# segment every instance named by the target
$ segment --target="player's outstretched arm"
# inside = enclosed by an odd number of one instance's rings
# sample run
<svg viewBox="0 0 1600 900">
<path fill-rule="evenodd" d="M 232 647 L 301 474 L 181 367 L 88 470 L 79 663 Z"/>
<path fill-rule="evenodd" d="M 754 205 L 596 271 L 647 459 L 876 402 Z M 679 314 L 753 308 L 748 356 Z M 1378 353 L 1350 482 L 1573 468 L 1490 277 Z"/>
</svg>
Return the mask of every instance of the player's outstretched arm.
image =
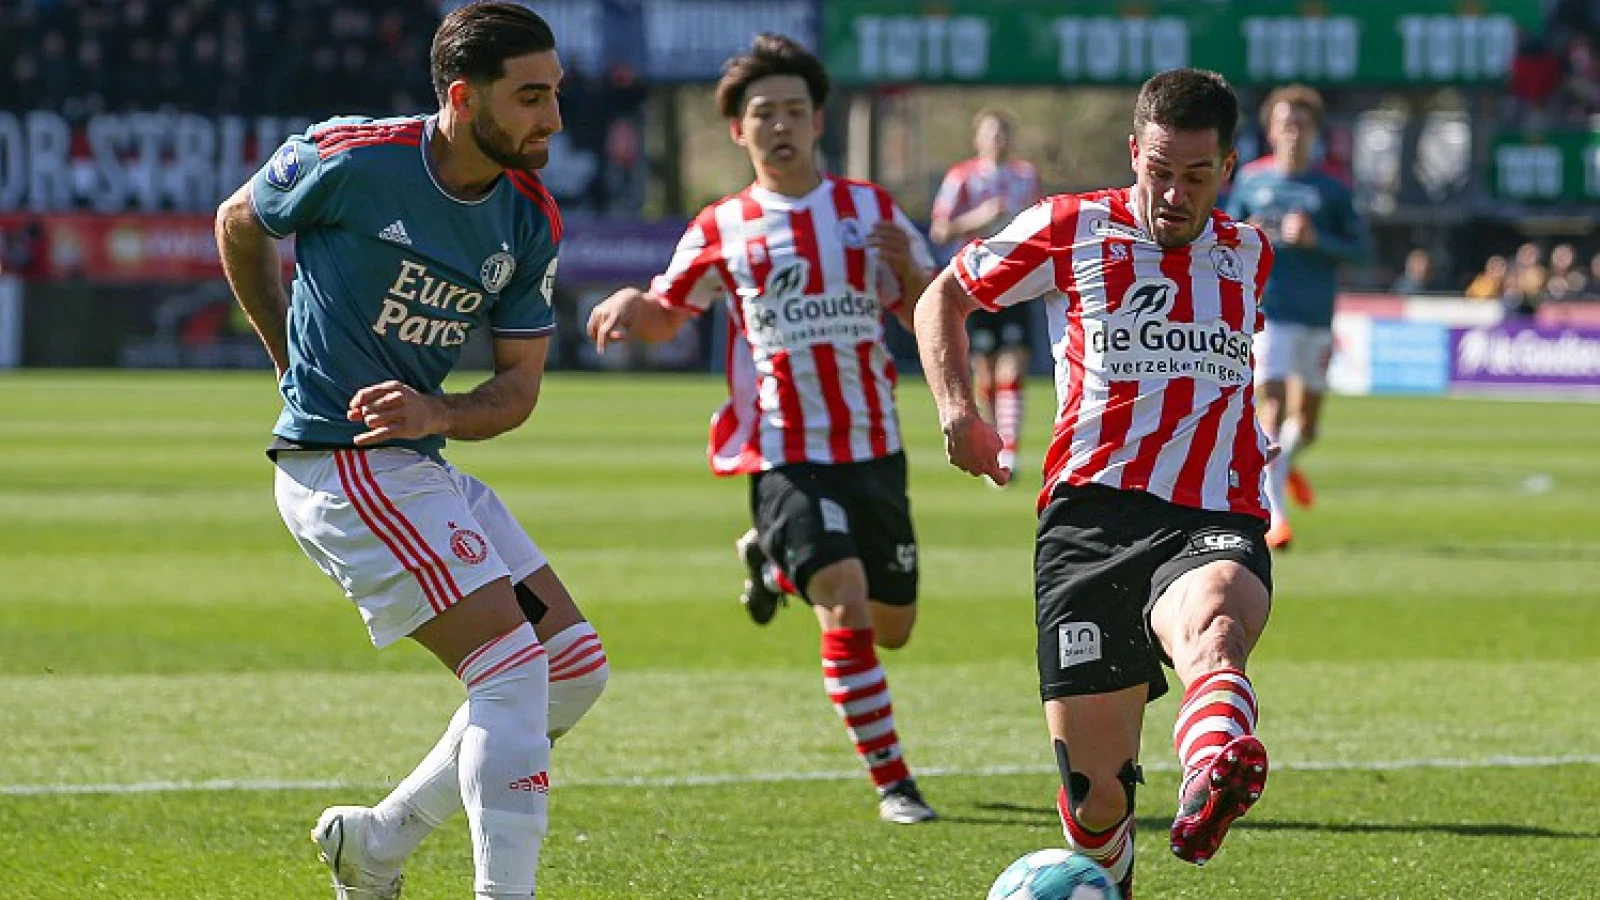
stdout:
<svg viewBox="0 0 1600 900">
<path fill-rule="evenodd" d="M 394 440 L 420 438 L 435 435 L 457 440 L 485 440 L 516 428 L 527 419 L 537 404 L 548 351 L 549 337 L 494 339 L 495 374 L 466 394 L 426 395 L 399 381 L 387 381 L 363 388 L 351 398 L 347 415 L 350 420 L 364 424 L 368 430 L 354 437 L 357 446 L 370 446 Z"/>
<path fill-rule="evenodd" d="M 250 204 L 250 184 L 247 182 L 217 208 L 214 231 L 224 272 L 234 295 L 253 325 L 273 362 L 277 375 L 281 378 L 288 366 L 287 320 L 289 297 L 282 281 L 281 262 L 274 238 L 261 224 Z"/>
<path fill-rule="evenodd" d="M 998 457 L 1003 444 L 998 432 L 981 418 L 971 385 L 969 348 L 964 321 L 978 305 L 956 279 L 953 269 L 947 268 L 932 280 L 917 303 L 914 315 L 915 332 L 924 373 L 935 400 L 949 460 L 952 465 L 974 476 L 987 476 L 997 484 L 1008 483 L 1011 473 L 999 465 Z"/>
<path fill-rule="evenodd" d="M 633 338 L 647 343 L 655 343 L 669 340 L 677 334 L 690 317 L 689 311 L 671 308 L 637 288 L 628 287 L 619 290 L 595 307 L 587 322 L 587 334 L 599 353 L 604 353 L 609 344 Z"/>
</svg>

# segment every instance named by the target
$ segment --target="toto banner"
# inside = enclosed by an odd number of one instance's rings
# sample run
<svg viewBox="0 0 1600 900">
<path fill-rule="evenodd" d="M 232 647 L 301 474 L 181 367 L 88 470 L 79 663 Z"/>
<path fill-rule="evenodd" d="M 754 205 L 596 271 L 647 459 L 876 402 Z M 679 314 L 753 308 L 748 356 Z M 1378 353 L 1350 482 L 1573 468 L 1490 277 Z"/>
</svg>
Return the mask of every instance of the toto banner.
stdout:
<svg viewBox="0 0 1600 900">
<path fill-rule="evenodd" d="M 1452 390 L 1481 391 L 1572 391 L 1600 393 L 1600 328 L 1556 328 L 1504 323 L 1492 327 L 1472 329 L 1453 329 L 1451 333 L 1450 386 Z"/>
</svg>

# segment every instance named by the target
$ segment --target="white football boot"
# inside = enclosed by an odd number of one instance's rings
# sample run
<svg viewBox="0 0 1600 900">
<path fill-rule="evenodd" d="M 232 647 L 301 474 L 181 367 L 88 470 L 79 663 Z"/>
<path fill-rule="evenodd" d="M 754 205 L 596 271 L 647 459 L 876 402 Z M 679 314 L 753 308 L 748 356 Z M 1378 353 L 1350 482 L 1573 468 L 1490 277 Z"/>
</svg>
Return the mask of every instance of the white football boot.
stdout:
<svg viewBox="0 0 1600 900">
<path fill-rule="evenodd" d="M 399 868 L 375 865 L 367 856 L 366 841 L 373 811 L 367 807 L 336 806 L 324 810 L 310 836 L 318 846 L 320 858 L 329 867 L 336 900 L 400 900 L 404 879 Z"/>
</svg>

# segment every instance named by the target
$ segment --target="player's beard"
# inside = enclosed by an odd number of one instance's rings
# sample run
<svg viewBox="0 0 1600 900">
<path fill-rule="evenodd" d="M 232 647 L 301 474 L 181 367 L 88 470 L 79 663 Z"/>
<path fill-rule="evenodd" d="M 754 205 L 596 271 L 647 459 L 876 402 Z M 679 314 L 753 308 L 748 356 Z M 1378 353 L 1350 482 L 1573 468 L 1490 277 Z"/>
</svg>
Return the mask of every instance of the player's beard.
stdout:
<svg viewBox="0 0 1600 900">
<path fill-rule="evenodd" d="M 470 132 L 477 148 L 486 157 L 504 169 L 513 170 L 531 170 L 542 169 L 548 163 L 549 153 L 547 147 L 528 152 L 519 152 L 513 139 L 489 114 L 473 118 Z"/>
</svg>

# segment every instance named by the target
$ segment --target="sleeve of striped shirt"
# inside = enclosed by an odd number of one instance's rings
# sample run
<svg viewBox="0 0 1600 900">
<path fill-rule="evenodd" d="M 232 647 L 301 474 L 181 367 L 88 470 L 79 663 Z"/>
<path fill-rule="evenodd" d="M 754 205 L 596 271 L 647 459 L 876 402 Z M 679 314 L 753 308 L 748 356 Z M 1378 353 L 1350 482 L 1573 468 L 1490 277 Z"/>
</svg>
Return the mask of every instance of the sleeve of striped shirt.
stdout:
<svg viewBox="0 0 1600 900">
<path fill-rule="evenodd" d="M 1040 202 L 1023 211 L 996 236 L 970 242 L 957 255 L 951 265 L 960 284 L 977 303 L 992 311 L 1036 298 L 1055 287 L 1055 248 L 1052 243 L 1056 202 L 1068 202 L 1070 198 L 1052 197 Z"/>
<path fill-rule="evenodd" d="M 1252 332 L 1260 332 L 1264 326 L 1264 319 L 1260 311 L 1266 285 L 1271 273 L 1275 259 L 1275 252 L 1263 229 L 1253 224 L 1241 224 L 1240 234 L 1246 236 L 1245 244 L 1255 244 L 1256 253 L 1253 284 L 1257 314 Z"/>
<path fill-rule="evenodd" d="M 930 277 L 938 268 L 926 239 L 909 217 L 897 204 L 892 204 L 893 223 L 908 235 L 912 260 Z M 898 309 L 906 300 L 904 287 L 895 273 L 886 266 L 877 266 L 879 296 L 890 311 Z"/>
<path fill-rule="evenodd" d="M 258 219 L 268 232 L 279 238 L 313 227 L 330 224 L 338 219 L 339 187 L 348 172 L 348 154 L 336 154 L 321 158 L 315 143 L 306 135 L 295 135 L 279 147 L 250 181 L 251 205 Z"/>
<path fill-rule="evenodd" d="M 964 176 L 965 168 L 959 164 L 950 168 L 945 174 L 932 205 L 931 215 L 934 220 L 948 220 L 959 214 L 958 208 L 962 202 L 966 180 Z"/>
<path fill-rule="evenodd" d="M 668 307 L 686 310 L 697 314 L 707 309 L 725 296 L 725 289 L 719 268 L 722 264 L 722 248 L 709 209 L 695 220 L 681 238 L 666 271 L 653 278 L 649 293 Z"/>
</svg>

